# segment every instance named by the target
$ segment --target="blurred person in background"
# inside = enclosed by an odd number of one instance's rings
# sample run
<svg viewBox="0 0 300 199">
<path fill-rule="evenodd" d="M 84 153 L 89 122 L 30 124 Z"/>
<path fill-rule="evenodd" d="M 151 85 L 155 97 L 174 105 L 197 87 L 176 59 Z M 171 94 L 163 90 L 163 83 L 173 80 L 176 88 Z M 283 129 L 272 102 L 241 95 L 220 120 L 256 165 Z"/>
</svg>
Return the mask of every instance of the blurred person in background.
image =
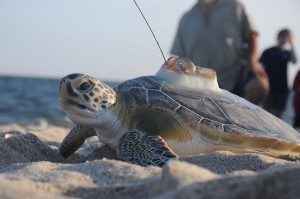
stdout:
<svg viewBox="0 0 300 199">
<path fill-rule="evenodd" d="M 294 94 L 293 99 L 294 119 L 293 123 L 293 127 L 299 129 L 300 131 L 300 72 L 299 70 L 294 80 L 293 85 L 293 90 Z"/>
<path fill-rule="evenodd" d="M 297 61 L 296 56 L 294 51 L 292 34 L 289 29 L 283 29 L 278 32 L 277 37 L 277 45 L 273 47 L 266 49 L 262 54 L 260 61 L 264 67 L 266 71 L 269 78 L 270 92 L 265 102 L 264 103 L 263 108 L 277 117 L 281 118 L 284 111 L 285 110 L 289 92 L 287 70 L 288 62 L 296 63 Z"/>
<path fill-rule="evenodd" d="M 240 1 L 236 0 L 198 0 L 195 6 L 190 10 L 184 14 L 180 21 L 176 36 L 171 50 L 171 54 L 187 58 L 193 61 L 195 65 L 199 66 L 212 68 L 217 72 L 218 80 L 220 87 L 240 96 L 243 97 L 253 103 L 258 104 L 265 98 L 268 92 L 268 78 L 263 68 L 258 64 L 257 43 L 257 37 L 258 33 L 256 28 L 247 14 L 244 7 Z"/>
</svg>

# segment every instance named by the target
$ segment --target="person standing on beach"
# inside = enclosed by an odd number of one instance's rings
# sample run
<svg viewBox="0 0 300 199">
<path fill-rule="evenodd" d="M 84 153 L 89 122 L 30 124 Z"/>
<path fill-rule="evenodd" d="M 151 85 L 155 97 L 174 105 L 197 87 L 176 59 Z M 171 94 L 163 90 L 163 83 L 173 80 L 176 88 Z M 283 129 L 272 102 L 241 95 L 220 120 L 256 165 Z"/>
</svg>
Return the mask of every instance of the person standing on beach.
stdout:
<svg viewBox="0 0 300 199">
<path fill-rule="evenodd" d="M 293 97 L 293 102 L 294 116 L 293 127 L 296 128 L 300 129 L 300 72 L 299 70 L 294 80 L 293 85 L 294 96 Z"/>
<path fill-rule="evenodd" d="M 277 117 L 281 118 L 286 106 L 287 101 L 289 92 L 288 85 L 287 74 L 287 70 L 288 62 L 296 63 L 297 61 L 293 46 L 292 37 L 291 31 L 287 29 L 283 29 L 278 32 L 277 38 L 277 46 L 272 47 L 265 50 L 262 54 L 260 61 L 264 67 L 269 77 L 270 91 L 269 95 L 264 103 L 263 108 Z"/>
<path fill-rule="evenodd" d="M 193 8 L 183 15 L 180 21 L 176 36 L 171 50 L 171 54 L 187 58 L 191 60 L 197 65 L 214 69 L 217 73 L 220 87 L 240 96 L 245 98 L 253 103 L 258 104 L 264 99 L 268 92 L 268 81 L 267 76 L 263 68 L 258 64 L 257 47 L 257 31 L 246 12 L 240 1 L 236 0 L 199 0 Z"/>
</svg>

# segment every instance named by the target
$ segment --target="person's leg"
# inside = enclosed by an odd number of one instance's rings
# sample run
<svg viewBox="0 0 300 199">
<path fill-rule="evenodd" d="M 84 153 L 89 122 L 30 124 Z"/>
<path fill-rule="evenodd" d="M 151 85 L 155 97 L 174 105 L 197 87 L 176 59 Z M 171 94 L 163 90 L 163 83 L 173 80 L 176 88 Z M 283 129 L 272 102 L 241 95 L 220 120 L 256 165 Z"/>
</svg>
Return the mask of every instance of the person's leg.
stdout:
<svg viewBox="0 0 300 199">
<path fill-rule="evenodd" d="M 300 111 L 295 111 L 294 119 L 293 123 L 293 127 L 296 128 L 300 128 Z"/>
<path fill-rule="evenodd" d="M 277 117 L 282 118 L 282 116 L 286 108 L 286 105 L 288 97 L 288 93 L 279 93 L 277 97 L 276 106 L 278 111 L 277 116 Z"/>
<path fill-rule="evenodd" d="M 288 93 L 270 93 L 266 100 L 265 101 L 263 105 L 263 107 L 265 110 L 279 118 L 281 118 L 286 107 L 287 97 L 288 99 Z"/>
<path fill-rule="evenodd" d="M 275 96 L 271 93 L 270 92 L 263 104 L 263 109 L 270 113 L 274 115 L 276 114 L 276 109 L 273 107 L 276 107 L 275 102 L 276 96 Z"/>
</svg>

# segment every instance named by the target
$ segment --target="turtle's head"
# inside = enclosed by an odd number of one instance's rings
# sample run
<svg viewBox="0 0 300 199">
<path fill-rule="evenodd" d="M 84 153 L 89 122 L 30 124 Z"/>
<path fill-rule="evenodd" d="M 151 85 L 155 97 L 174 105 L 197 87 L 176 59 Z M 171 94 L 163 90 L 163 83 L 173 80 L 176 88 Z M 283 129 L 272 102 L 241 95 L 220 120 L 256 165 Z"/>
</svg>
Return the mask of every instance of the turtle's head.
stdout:
<svg viewBox="0 0 300 199">
<path fill-rule="evenodd" d="M 61 100 L 60 104 L 63 109 L 70 119 L 75 123 L 81 125 L 93 125 L 99 123 L 99 121 L 102 121 L 105 116 L 106 111 L 115 103 L 116 99 L 116 94 L 114 90 L 107 85 L 94 78 L 87 75 L 81 74 L 71 74 L 61 79 L 59 89 L 59 95 Z"/>
<path fill-rule="evenodd" d="M 193 62 L 187 58 L 181 57 L 170 57 L 167 61 L 167 63 L 162 65 L 162 66 L 159 70 L 156 75 L 172 83 L 176 84 L 180 86 L 188 87 L 192 89 L 201 89 L 215 91 L 220 92 L 219 85 L 218 85 L 216 72 L 212 69 L 203 67 L 195 66 Z"/>
</svg>

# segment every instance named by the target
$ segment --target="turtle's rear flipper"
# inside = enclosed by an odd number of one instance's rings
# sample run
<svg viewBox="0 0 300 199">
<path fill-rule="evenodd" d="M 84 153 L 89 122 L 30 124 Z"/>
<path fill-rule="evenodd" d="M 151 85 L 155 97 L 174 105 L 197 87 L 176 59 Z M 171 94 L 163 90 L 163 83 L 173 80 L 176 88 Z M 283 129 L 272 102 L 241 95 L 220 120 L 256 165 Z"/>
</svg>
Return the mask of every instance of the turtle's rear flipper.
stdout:
<svg viewBox="0 0 300 199">
<path fill-rule="evenodd" d="M 163 166 L 169 159 L 173 158 L 177 158 L 177 155 L 169 148 L 161 137 L 156 135 L 151 135 L 137 130 L 133 130 L 125 134 L 120 140 L 119 146 L 117 150 L 117 154 L 119 158 L 124 161 L 144 166 L 154 165 L 155 166 Z"/>
<path fill-rule="evenodd" d="M 96 131 L 95 133 L 94 129 L 82 126 L 76 125 L 78 126 L 73 127 L 71 130 L 64 139 L 60 145 L 58 151 L 59 149 L 59 153 L 64 157 L 68 157 L 84 144 L 85 140 L 86 139 L 93 136 L 96 136 Z"/>
</svg>

